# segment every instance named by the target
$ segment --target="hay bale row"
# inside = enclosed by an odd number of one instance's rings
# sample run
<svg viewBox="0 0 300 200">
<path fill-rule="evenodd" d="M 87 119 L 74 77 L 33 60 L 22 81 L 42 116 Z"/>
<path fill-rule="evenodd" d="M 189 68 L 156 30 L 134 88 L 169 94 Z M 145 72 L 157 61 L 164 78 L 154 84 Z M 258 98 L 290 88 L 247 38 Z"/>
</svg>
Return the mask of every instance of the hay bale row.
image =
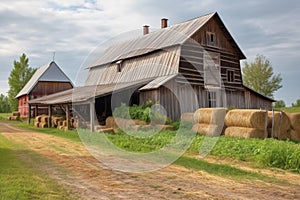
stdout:
<svg viewBox="0 0 300 200">
<path fill-rule="evenodd" d="M 287 115 L 290 120 L 291 128 L 294 130 L 300 130 L 300 113 L 291 113 Z"/>
<path fill-rule="evenodd" d="M 197 110 L 194 115 L 194 123 L 207 124 L 217 124 L 224 123 L 224 119 L 227 112 L 227 109 L 225 108 L 201 108 Z"/>
<path fill-rule="evenodd" d="M 233 109 L 235 110 L 230 110 L 227 114 L 225 118 L 225 123 L 227 127 L 239 127 L 252 128 L 262 130 L 264 130 L 265 127 L 266 111 L 258 110 L 253 110 L 237 109 Z"/>
<path fill-rule="evenodd" d="M 262 138 L 262 140 L 265 136 L 264 130 L 256 129 L 256 128 L 238 127 L 227 127 L 225 130 L 225 135 L 228 136 L 242 138 Z"/>
<path fill-rule="evenodd" d="M 283 139 L 290 139 L 291 122 L 288 116 L 285 112 L 279 112 L 277 111 L 273 113 L 274 112 L 270 111 L 268 113 L 268 136 L 271 137 L 273 136 L 274 138 Z M 273 133 L 272 135 L 272 131 L 273 129 Z M 273 123 L 274 121 L 274 125 Z"/>
<path fill-rule="evenodd" d="M 195 112 L 194 117 L 194 124 L 191 131 L 202 134 L 209 136 L 219 136 L 223 134 L 224 132 L 224 121 L 227 110 L 226 108 L 200 108 Z"/>
<path fill-rule="evenodd" d="M 192 131 L 198 133 L 203 134 L 209 136 L 218 136 L 223 135 L 224 131 L 224 125 L 209 124 L 199 123 L 201 124 L 197 123 L 199 124 L 194 124 L 192 128 Z"/>
<path fill-rule="evenodd" d="M 289 120 L 290 118 L 291 127 L 290 134 L 290 138 L 291 140 L 300 141 L 300 113 L 290 113 L 289 115 L 288 113 Z"/>
</svg>

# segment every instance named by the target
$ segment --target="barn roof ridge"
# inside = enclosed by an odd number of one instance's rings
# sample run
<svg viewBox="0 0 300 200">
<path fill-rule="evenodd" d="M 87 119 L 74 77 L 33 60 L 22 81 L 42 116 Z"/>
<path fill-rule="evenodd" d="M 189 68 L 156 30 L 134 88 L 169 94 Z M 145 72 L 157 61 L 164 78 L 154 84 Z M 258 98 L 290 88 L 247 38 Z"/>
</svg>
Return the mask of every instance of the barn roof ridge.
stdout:
<svg viewBox="0 0 300 200">
<path fill-rule="evenodd" d="M 38 68 L 31 78 L 25 85 L 22 89 L 16 96 L 15 98 L 18 98 L 24 95 L 25 95 L 29 94 L 36 85 L 50 68 L 53 66 L 57 67 L 57 68 L 61 73 L 63 78 L 65 79 L 60 81 L 58 80 L 54 80 L 59 82 L 63 81 L 64 82 L 69 82 L 73 85 L 72 81 L 69 78 L 63 71 L 56 63 L 55 61 L 52 61 L 47 64 Z M 45 78 L 41 81 L 55 81 L 53 80 L 47 80 L 47 76 L 46 78 L 44 77 Z"/>
</svg>

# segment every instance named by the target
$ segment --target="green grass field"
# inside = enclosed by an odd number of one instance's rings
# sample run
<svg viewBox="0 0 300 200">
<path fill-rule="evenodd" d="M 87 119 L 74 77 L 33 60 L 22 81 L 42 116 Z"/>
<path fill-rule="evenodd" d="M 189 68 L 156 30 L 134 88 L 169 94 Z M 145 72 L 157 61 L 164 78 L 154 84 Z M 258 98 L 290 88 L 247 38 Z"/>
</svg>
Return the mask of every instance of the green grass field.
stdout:
<svg viewBox="0 0 300 200">
<path fill-rule="evenodd" d="M 267 139 L 263 140 L 259 139 L 244 139 L 222 136 L 218 138 L 206 138 L 207 143 L 212 142 L 217 139 L 216 145 L 209 154 L 221 158 L 230 158 L 242 161 L 250 162 L 260 167 L 275 167 L 300 173 L 300 145 L 298 142 L 288 141 L 284 141 L 273 139 Z M 108 139 L 117 146 L 127 151 L 138 152 L 150 152 L 159 149 L 169 143 L 176 135 L 176 131 L 164 131 L 157 133 L 152 137 L 144 139 L 131 136 L 121 131 L 117 134 L 106 134 Z M 66 132 L 61 130 L 47 128 L 43 129 L 35 128 L 30 125 L 23 124 L 18 126 L 28 129 L 39 131 L 45 133 L 50 134 L 69 139 L 76 142 L 80 142 L 81 141 L 76 130 Z M 187 152 L 187 153 L 195 155 L 199 153 L 200 148 L 205 140 L 205 136 L 197 134 L 194 138 Z M 95 134 L 91 134 L 91 141 L 93 137 L 98 137 Z M 189 134 L 190 130 L 183 130 Z"/>
<path fill-rule="evenodd" d="M 64 188 L 55 181 L 51 179 L 44 173 L 39 170 L 34 168 L 32 164 L 22 161 L 19 156 L 25 153 L 27 156 L 32 154 L 25 151 L 15 145 L 9 141 L 4 137 L 0 135 L 0 200 L 21 199 L 52 199 L 70 199 L 71 194 L 70 191 Z"/>
</svg>

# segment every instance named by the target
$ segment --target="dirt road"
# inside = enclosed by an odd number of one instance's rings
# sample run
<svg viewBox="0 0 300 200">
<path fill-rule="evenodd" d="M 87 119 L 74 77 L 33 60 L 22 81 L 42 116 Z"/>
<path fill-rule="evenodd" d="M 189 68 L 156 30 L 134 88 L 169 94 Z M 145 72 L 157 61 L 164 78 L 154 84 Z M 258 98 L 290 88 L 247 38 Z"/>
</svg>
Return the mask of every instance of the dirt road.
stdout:
<svg viewBox="0 0 300 200">
<path fill-rule="evenodd" d="M 33 163 L 36 168 L 46 172 L 49 176 L 65 186 L 72 189 L 81 199 L 300 199 L 300 184 L 298 181 L 300 176 L 283 172 L 293 177 L 290 183 L 271 183 L 260 181 L 237 180 L 211 175 L 205 172 L 187 169 L 183 167 L 172 165 L 158 171 L 146 173 L 126 173 L 112 170 L 104 166 L 91 156 L 81 143 L 69 141 L 69 140 L 46 134 L 18 129 L 6 124 L 0 123 L 0 134 L 12 141 L 20 146 L 20 158 L 25 161 Z M 272 176 L 272 171 L 270 170 L 270 176 Z"/>
</svg>

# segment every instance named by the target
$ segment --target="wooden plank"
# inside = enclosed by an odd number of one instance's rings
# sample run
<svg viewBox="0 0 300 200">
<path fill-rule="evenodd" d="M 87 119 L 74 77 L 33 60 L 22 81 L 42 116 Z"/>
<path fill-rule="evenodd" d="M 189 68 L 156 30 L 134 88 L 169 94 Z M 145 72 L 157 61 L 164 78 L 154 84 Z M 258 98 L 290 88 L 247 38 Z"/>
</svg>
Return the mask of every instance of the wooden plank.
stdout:
<svg viewBox="0 0 300 200">
<path fill-rule="evenodd" d="M 90 102 L 90 131 L 93 132 L 94 132 L 95 120 L 95 102 Z"/>
</svg>

